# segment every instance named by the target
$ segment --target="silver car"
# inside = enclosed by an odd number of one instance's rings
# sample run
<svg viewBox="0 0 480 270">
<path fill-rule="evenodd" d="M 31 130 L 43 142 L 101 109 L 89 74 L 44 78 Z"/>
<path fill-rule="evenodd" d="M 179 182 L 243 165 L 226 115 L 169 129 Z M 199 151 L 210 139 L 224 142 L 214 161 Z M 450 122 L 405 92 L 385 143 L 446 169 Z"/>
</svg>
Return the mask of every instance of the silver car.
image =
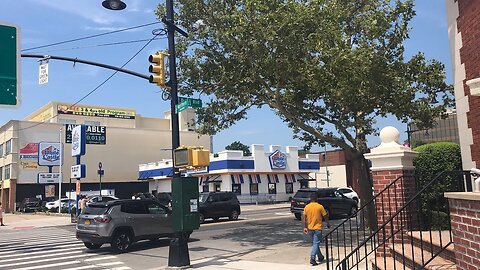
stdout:
<svg viewBox="0 0 480 270">
<path fill-rule="evenodd" d="M 126 252 L 133 242 L 146 239 L 156 240 L 161 237 L 171 237 L 173 234 L 171 210 L 164 206 L 152 200 L 115 200 L 110 202 L 93 203 L 89 204 L 85 209 L 83 213 L 79 216 L 76 228 L 76 238 L 83 241 L 86 247 L 90 249 L 99 249 L 104 243 L 109 243 L 115 252 Z"/>
</svg>

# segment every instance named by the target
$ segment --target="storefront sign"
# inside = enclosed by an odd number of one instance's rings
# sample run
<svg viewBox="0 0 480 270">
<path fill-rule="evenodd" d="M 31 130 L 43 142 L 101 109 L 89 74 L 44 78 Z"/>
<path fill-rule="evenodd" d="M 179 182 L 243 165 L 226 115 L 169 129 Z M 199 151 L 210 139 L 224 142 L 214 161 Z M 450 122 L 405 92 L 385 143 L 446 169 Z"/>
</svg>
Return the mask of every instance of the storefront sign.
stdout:
<svg viewBox="0 0 480 270">
<path fill-rule="evenodd" d="M 28 143 L 23 147 L 19 149 L 20 154 L 19 155 L 20 161 L 20 165 L 21 169 L 26 170 L 36 170 L 39 168 L 38 161 L 38 143 Z"/>
<path fill-rule="evenodd" d="M 106 129 L 108 129 L 104 126 L 92 126 L 86 125 L 86 144 L 96 144 L 105 145 L 106 143 Z M 71 124 L 66 124 L 65 142 L 67 143 L 71 143 L 72 141 L 72 130 L 79 125 Z"/>
<path fill-rule="evenodd" d="M 278 150 L 276 150 L 269 156 L 269 160 L 271 168 L 274 169 L 285 169 L 286 167 L 287 160 L 286 155 Z"/>
<path fill-rule="evenodd" d="M 62 164 L 61 157 L 61 152 L 62 150 L 61 143 L 53 142 L 40 142 L 38 148 L 38 165 L 43 166 L 59 166 Z"/>
<path fill-rule="evenodd" d="M 40 184 L 46 184 L 55 183 L 59 183 L 61 178 L 61 174 L 59 173 L 39 173 L 38 175 L 37 182 Z"/>
<path fill-rule="evenodd" d="M 79 115 L 84 116 L 105 117 L 109 118 L 130 119 L 135 119 L 135 112 L 133 111 L 120 110 L 100 108 L 87 107 L 75 106 L 62 105 L 58 105 L 57 110 L 58 114 L 62 114 Z"/>
<path fill-rule="evenodd" d="M 71 153 L 72 157 L 85 155 L 86 149 L 86 126 L 84 125 L 79 125 L 72 129 L 72 142 Z"/>
</svg>

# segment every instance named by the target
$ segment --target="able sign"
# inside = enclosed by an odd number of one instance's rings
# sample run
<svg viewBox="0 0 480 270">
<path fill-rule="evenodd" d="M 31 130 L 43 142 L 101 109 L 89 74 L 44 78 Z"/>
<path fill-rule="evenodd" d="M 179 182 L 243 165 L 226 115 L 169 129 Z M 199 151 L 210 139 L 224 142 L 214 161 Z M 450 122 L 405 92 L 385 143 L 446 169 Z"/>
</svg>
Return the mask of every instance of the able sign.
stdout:
<svg viewBox="0 0 480 270">
<path fill-rule="evenodd" d="M 39 85 L 46 84 L 48 83 L 48 63 L 43 63 L 39 65 Z"/>
<path fill-rule="evenodd" d="M 37 182 L 40 184 L 48 184 L 59 183 L 61 178 L 61 174 L 59 173 L 39 173 L 38 176 Z"/>
</svg>

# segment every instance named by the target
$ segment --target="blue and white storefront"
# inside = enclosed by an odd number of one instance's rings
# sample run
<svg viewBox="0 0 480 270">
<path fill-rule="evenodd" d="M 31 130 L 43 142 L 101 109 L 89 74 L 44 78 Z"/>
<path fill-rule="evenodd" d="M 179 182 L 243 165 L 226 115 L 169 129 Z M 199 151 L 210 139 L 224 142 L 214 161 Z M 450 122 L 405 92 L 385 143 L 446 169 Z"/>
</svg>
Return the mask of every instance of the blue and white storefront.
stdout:
<svg viewBox="0 0 480 270">
<path fill-rule="evenodd" d="M 217 158 L 211 155 L 209 167 L 205 171 L 194 174 L 199 180 L 199 191 L 231 191 L 236 193 L 241 203 L 256 203 L 280 201 L 287 201 L 300 187 L 308 187 L 311 180 L 315 186 L 315 179 L 309 176 L 319 172 L 320 164 L 318 154 L 307 154 L 305 158 L 299 158 L 297 146 L 287 146 L 284 153 L 280 146 L 271 145 L 266 153 L 263 145 L 251 145 L 252 156 L 244 156 L 242 151 L 225 150 L 219 153 Z M 158 162 L 139 165 L 139 181 L 149 181 L 149 189 L 151 193 L 171 191 L 172 160 L 163 160 Z"/>
</svg>

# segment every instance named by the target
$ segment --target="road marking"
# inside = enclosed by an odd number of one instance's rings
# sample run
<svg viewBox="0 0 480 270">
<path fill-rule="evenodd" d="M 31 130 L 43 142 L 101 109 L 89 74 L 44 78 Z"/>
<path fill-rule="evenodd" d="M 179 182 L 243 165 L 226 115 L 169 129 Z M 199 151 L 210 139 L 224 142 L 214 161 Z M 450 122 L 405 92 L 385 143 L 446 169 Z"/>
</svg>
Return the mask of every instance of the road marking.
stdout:
<svg viewBox="0 0 480 270">
<path fill-rule="evenodd" d="M 94 266 L 111 266 L 115 265 L 124 264 L 123 262 L 111 262 L 107 263 L 103 263 L 97 264 Z"/>
<path fill-rule="evenodd" d="M 64 252 L 62 252 L 58 253 L 34 256 L 28 256 L 28 259 L 33 259 L 49 257 L 63 255 L 68 255 L 78 253 L 83 251 L 79 250 L 78 251 Z M 25 258 L 21 257 L 23 258 L 16 258 L 10 259 L 0 260 L 0 263 L 16 261 L 24 260 Z"/>
<path fill-rule="evenodd" d="M 78 259 L 79 257 L 96 256 L 98 255 L 94 253 L 89 253 L 91 254 L 80 254 L 73 256 L 68 256 L 60 258 L 52 258 L 40 260 L 15 263 L 5 264 L 1 264 L 0 267 L 6 267 L 23 265 L 28 264 L 33 264 L 37 263 L 48 262 L 57 260 L 62 259 L 62 260 L 69 259 Z"/>
<path fill-rule="evenodd" d="M 16 268 L 16 270 L 26 270 L 41 269 L 49 267 L 54 267 L 67 265 L 76 264 L 80 263 L 80 261 L 69 261 L 67 262 L 57 263 L 53 264 L 43 265 L 38 266 L 34 266 L 23 268 Z"/>
<path fill-rule="evenodd" d="M 95 261 L 109 259 L 114 259 L 118 257 L 115 256 L 102 256 L 104 257 L 100 257 L 83 260 L 86 262 Z"/>
<path fill-rule="evenodd" d="M 13 257 L 28 256 L 33 254 L 37 255 L 38 254 L 44 254 L 53 253 L 61 251 L 67 251 L 80 249 L 84 249 L 86 247 L 82 246 L 81 247 L 77 247 L 64 249 L 56 249 L 43 251 L 35 252 L 23 252 L 20 254 L 2 255 L 0 261 L 1 262 L 3 258 L 9 258 Z"/>
<path fill-rule="evenodd" d="M 132 268 L 125 266 L 124 266 L 122 267 L 112 268 L 109 270 L 128 270 Z"/>
<path fill-rule="evenodd" d="M 71 268 L 64 269 L 66 268 L 62 269 L 64 270 L 78 270 L 87 269 L 91 269 L 95 266 L 89 265 L 85 265 L 87 266 L 83 266 Z"/>
<path fill-rule="evenodd" d="M 292 214 L 289 212 L 276 212 L 275 215 L 284 216 L 289 216 Z"/>
<path fill-rule="evenodd" d="M 17 252 L 25 251 L 44 250 L 50 250 L 61 247 L 78 246 L 83 246 L 83 243 L 75 243 L 77 244 L 60 245 L 58 246 L 50 244 L 39 247 L 31 246 L 32 247 L 26 246 L 28 247 L 10 248 L 10 250 L 8 251 L 2 251 L 1 250 L 0 255 L 9 254 Z"/>
</svg>

